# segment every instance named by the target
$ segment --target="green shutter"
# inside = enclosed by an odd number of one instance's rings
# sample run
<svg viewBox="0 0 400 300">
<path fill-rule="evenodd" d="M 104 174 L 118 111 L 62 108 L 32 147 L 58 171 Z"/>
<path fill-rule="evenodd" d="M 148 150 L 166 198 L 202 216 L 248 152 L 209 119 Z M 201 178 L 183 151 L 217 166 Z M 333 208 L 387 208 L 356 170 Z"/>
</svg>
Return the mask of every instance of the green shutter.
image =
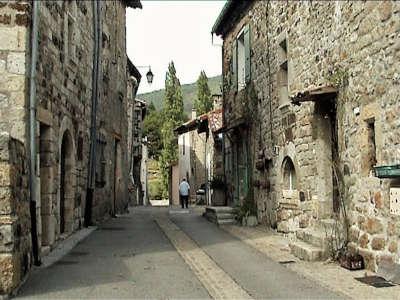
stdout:
<svg viewBox="0 0 400 300">
<path fill-rule="evenodd" d="M 246 84 L 250 83 L 251 77 L 251 59 L 250 51 L 251 53 L 250 40 L 250 28 L 249 24 L 247 24 L 244 29 L 244 37 L 245 57 L 245 80 Z"/>
<path fill-rule="evenodd" d="M 237 68 L 238 68 L 237 63 L 237 40 L 235 39 L 233 43 L 232 52 L 232 79 L 233 89 L 236 90 L 238 89 L 238 80 L 237 75 L 238 77 Z"/>
</svg>

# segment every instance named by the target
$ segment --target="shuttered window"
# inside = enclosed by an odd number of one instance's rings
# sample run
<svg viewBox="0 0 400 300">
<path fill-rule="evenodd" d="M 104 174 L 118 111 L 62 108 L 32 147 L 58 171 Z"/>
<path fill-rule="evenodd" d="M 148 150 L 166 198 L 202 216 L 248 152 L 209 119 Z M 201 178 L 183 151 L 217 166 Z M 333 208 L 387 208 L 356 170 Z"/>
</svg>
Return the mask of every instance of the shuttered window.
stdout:
<svg viewBox="0 0 400 300">
<path fill-rule="evenodd" d="M 250 34 L 250 28 L 248 23 L 238 35 L 233 44 L 232 49 L 232 82 L 234 90 L 241 90 L 245 88 L 246 84 L 250 83 L 251 79 L 251 57 Z"/>
</svg>

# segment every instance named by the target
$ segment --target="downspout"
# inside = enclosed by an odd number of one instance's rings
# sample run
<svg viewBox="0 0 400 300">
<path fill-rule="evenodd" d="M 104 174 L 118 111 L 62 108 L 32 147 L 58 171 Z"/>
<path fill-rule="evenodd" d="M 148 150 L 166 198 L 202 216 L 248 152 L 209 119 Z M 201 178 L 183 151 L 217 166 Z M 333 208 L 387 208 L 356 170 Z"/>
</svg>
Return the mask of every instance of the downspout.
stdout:
<svg viewBox="0 0 400 300">
<path fill-rule="evenodd" d="M 98 89 L 99 67 L 99 57 L 100 43 L 99 39 L 100 33 L 100 24 L 101 12 L 99 0 L 92 1 L 93 9 L 93 19 L 94 41 L 93 61 L 92 78 L 92 86 L 91 109 L 91 117 L 90 140 L 90 147 L 88 171 L 88 177 L 86 198 L 84 224 L 86 228 L 92 224 L 92 208 L 94 189 L 95 189 L 96 147 L 97 127 L 96 129 L 97 117 Z"/>
<path fill-rule="evenodd" d="M 37 156 L 36 141 L 36 86 L 36 70 L 38 54 L 38 34 L 39 12 L 39 1 L 32 1 L 33 6 L 32 13 L 31 47 L 31 63 L 29 83 L 29 105 L 30 115 L 29 119 L 30 133 L 30 175 L 30 207 L 31 229 L 32 248 L 34 265 L 38 266 L 41 264 L 39 256 L 38 234 L 37 229 L 36 204 L 36 196 L 37 191 L 36 186 L 37 183 L 36 178 Z"/>
</svg>

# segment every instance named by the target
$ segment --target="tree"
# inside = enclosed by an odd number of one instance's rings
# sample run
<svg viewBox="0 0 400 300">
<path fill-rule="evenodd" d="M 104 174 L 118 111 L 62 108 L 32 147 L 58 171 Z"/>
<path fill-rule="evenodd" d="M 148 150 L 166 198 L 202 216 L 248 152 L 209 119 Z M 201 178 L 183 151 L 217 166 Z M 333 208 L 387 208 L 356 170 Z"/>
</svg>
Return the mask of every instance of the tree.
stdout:
<svg viewBox="0 0 400 300">
<path fill-rule="evenodd" d="M 151 103 L 148 108 L 148 111 L 143 123 L 143 135 L 147 136 L 148 144 L 149 157 L 153 158 L 158 160 L 163 146 L 162 141 L 162 134 L 161 129 L 163 125 L 163 111 L 157 111 L 153 103 Z"/>
<path fill-rule="evenodd" d="M 176 75 L 176 71 L 173 61 L 169 65 L 167 75 L 166 73 L 164 106 L 163 110 L 164 120 L 162 128 L 162 135 L 163 147 L 160 158 L 160 164 L 165 194 L 168 190 L 169 174 L 169 168 L 171 164 L 178 159 L 178 146 L 176 137 L 173 130 L 185 120 L 183 103 L 183 99 L 180 82 Z"/>
<path fill-rule="evenodd" d="M 208 112 L 212 110 L 213 106 L 213 103 L 210 89 L 208 85 L 208 79 L 204 71 L 201 71 L 200 75 L 197 81 L 197 99 L 195 99 L 195 101 L 194 106 L 198 115 L 201 115 Z"/>
</svg>

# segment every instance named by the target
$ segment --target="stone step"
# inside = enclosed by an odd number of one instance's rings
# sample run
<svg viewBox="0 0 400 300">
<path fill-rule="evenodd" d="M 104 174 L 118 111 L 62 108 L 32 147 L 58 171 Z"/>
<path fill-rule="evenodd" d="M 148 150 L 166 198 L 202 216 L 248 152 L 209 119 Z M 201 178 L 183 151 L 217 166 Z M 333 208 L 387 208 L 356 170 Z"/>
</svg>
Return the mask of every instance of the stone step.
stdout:
<svg viewBox="0 0 400 300">
<path fill-rule="evenodd" d="M 296 232 L 296 238 L 307 243 L 323 249 L 326 249 L 326 236 L 325 232 L 309 229 L 304 229 Z"/>
<path fill-rule="evenodd" d="M 217 222 L 218 225 L 227 225 L 236 224 L 236 220 L 233 218 L 229 219 L 218 219 Z"/>
<path fill-rule="evenodd" d="M 329 236 L 334 230 L 336 225 L 336 221 L 333 219 L 320 219 L 317 225 L 318 230 L 322 232 L 327 233 Z"/>
<path fill-rule="evenodd" d="M 207 206 L 206 208 L 206 212 L 223 213 L 233 213 L 234 209 L 234 208 L 227 206 Z"/>
<path fill-rule="evenodd" d="M 234 218 L 234 214 L 228 213 L 217 213 L 216 216 L 217 218 L 222 220 L 223 219 L 229 219 Z"/>
<path fill-rule="evenodd" d="M 311 245 L 302 241 L 295 241 L 297 242 L 290 243 L 289 245 L 292 254 L 301 259 L 307 261 L 315 261 L 322 260 L 325 258 L 323 249 L 322 248 Z"/>
</svg>

